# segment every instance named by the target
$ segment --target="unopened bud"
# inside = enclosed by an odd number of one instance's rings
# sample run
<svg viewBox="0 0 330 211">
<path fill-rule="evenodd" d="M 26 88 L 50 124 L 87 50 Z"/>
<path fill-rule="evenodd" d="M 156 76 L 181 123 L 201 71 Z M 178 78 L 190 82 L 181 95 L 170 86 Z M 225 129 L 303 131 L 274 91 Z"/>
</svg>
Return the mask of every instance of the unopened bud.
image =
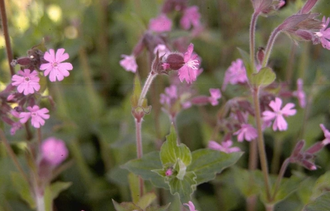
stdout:
<svg viewBox="0 0 330 211">
<path fill-rule="evenodd" d="M 301 150 L 304 146 L 305 145 L 305 141 L 303 140 L 302 140 L 298 142 L 295 147 L 292 153 L 291 157 L 297 157 L 301 151 Z"/>
<path fill-rule="evenodd" d="M 168 64 L 170 69 L 174 70 L 178 70 L 179 69 L 185 64 L 184 62 L 184 58 L 182 54 L 178 53 L 169 53 L 166 57 L 164 62 Z"/>
<path fill-rule="evenodd" d="M 257 58 L 258 64 L 262 64 L 264 58 L 265 50 L 263 47 L 259 47 L 257 53 Z"/>
<path fill-rule="evenodd" d="M 166 176 L 170 176 L 174 173 L 173 172 L 172 168 L 168 168 L 165 173 Z"/>
</svg>

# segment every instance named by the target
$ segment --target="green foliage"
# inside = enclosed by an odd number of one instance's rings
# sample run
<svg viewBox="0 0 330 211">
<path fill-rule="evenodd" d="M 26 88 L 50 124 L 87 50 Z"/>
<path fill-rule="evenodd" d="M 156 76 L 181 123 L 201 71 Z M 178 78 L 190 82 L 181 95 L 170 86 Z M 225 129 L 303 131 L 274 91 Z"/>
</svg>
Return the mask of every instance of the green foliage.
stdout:
<svg viewBox="0 0 330 211">
<path fill-rule="evenodd" d="M 10 172 L 13 185 L 17 191 L 20 195 L 23 200 L 30 206 L 30 208 L 34 209 L 36 206 L 33 195 L 31 192 L 31 190 L 28 182 L 24 179 L 20 173 L 16 172 Z"/>
<path fill-rule="evenodd" d="M 265 67 L 261 69 L 260 69 L 258 73 L 253 74 L 252 79 L 252 84 L 255 84 L 257 86 L 267 86 L 274 82 L 276 78 L 276 75 L 270 67 Z"/>
<path fill-rule="evenodd" d="M 312 202 L 304 207 L 303 211 L 328 211 L 330 206 L 330 192 L 327 192 L 318 197 Z"/>
<path fill-rule="evenodd" d="M 238 48 L 239 51 L 243 60 L 245 68 L 246 68 L 246 73 L 248 78 L 251 83 L 252 79 L 252 74 L 256 71 L 252 69 L 252 66 L 250 61 L 250 57 L 248 53 L 240 48 Z"/>
</svg>

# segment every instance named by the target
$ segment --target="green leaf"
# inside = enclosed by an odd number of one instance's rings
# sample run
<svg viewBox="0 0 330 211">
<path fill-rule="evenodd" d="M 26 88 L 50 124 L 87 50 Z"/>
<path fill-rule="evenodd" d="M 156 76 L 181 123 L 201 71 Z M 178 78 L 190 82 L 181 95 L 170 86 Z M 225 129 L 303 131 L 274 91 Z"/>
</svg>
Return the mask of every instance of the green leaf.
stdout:
<svg viewBox="0 0 330 211">
<path fill-rule="evenodd" d="M 181 203 L 186 203 L 190 201 L 191 200 L 191 196 L 196 189 L 197 184 L 196 179 L 196 174 L 193 172 L 188 172 L 183 176 L 185 177 L 181 180 L 176 177 L 173 177 L 168 183 L 170 187 L 170 191 L 172 195 L 178 195 L 180 199 Z"/>
<path fill-rule="evenodd" d="M 140 199 L 139 186 L 139 176 L 136 175 L 132 173 L 129 173 L 128 178 L 129 184 L 129 188 L 131 192 L 131 196 L 133 201 L 133 203 L 137 203 Z"/>
<path fill-rule="evenodd" d="M 135 74 L 134 83 L 134 89 L 133 94 L 131 98 L 131 103 L 133 108 L 136 108 L 138 106 L 138 102 L 141 92 L 141 82 L 139 77 L 138 74 Z"/>
<path fill-rule="evenodd" d="M 279 189 L 274 200 L 273 199 L 274 204 L 275 204 L 285 199 L 299 188 L 304 179 L 293 175 L 289 178 L 283 178 Z"/>
<path fill-rule="evenodd" d="M 51 192 L 52 200 L 56 199 L 61 192 L 69 188 L 72 184 L 72 182 L 56 182 L 52 184 L 51 184 L 50 188 Z"/>
<path fill-rule="evenodd" d="M 180 159 L 186 167 L 187 166 L 191 163 L 192 158 L 191 153 L 189 149 L 186 145 L 182 144 L 178 145 L 177 142 L 177 137 L 174 126 L 172 125 L 171 127 L 170 134 L 166 137 L 167 141 L 163 143 L 160 153 L 160 158 L 163 165 L 164 166 L 172 166 Z"/>
<path fill-rule="evenodd" d="M 28 182 L 17 172 L 11 172 L 11 176 L 12 182 L 14 187 L 20 195 L 23 200 L 27 202 L 30 207 L 30 208 L 34 209 L 36 207 L 33 195 L 30 190 L 30 188 Z"/>
<path fill-rule="evenodd" d="M 330 205 L 330 192 L 326 192 L 317 198 L 312 202 L 304 207 L 303 210 L 304 211 L 329 211 Z"/>
<path fill-rule="evenodd" d="M 260 193 L 261 189 L 263 186 L 263 177 L 261 171 L 255 170 L 257 171 L 250 171 L 241 168 L 235 167 L 234 170 L 235 179 L 235 183 L 241 192 L 246 198 Z"/>
<path fill-rule="evenodd" d="M 261 69 L 260 70 L 258 73 L 252 75 L 252 84 L 254 84 L 258 86 L 267 86 L 271 84 L 276 79 L 276 75 L 272 70 L 270 67 L 265 67 Z"/>
<path fill-rule="evenodd" d="M 330 171 L 328 171 L 317 179 L 313 188 L 312 195 L 312 200 L 320 196 L 320 195 L 324 193 L 324 191 L 329 191 L 330 189 Z"/>
<path fill-rule="evenodd" d="M 215 178 L 216 174 L 221 172 L 224 169 L 235 164 L 242 155 L 243 154 L 242 152 L 232 153 L 228 154 L 214 150 L 208 149 L 201 149 L 194 151 L 192 154 L 192 162 L 190 166 L 188 167 L 187 171 L 193 171 L 197 176 L 197 184 L 199 184 L 207 182 Z"/>
<path fill-rule="evenodd" d="M 250 57 L 248 53 L 245 51 L 239 48 L 238 49 L 242 57 L 244 64 L 244 65 L 246 69 L 246 73 L 249 80 L 251 82 L 252 75 L 254 71 L 252 68 L 250 61 Z"/>
<path fill-rule="evenodd" d="M 167 211 L 171 203 L 168 204 L 160 207 L 155 206 L 149 207 L 145 210 L 148 211 Z"/>
<path fill-rule="evenodd" d="M 162 177 L 151 170 L 158 169 L 162 169 L 162 165 L 160 159 L 159 152 L 153 152 L 146 154 L 140 159 L 135 159 L 128 162 L 121 167 L 125 169 L 126 169 L 135 174 L 140 176 L 145 180 L 150 180 L 153 184 L 155 186 L 160 188 L 169 189 L 168 185 L 165 183 L 163 177 Z"/>
<path fill-rule="evenodd" d="M 138 206 L 144 210 L 151 205 L 151 204 L 157 197 L 155 193 L 147 193 L 143 195 L 137 204 Z"/>
<path fill-rule="evenodd" d="M 112 200 L 116 211 L 142 211 L 144 210 L 138 207 L 138 206 L 131 202 L 123 202 L 119 204 L 120 203 L 118 203 L 114 200 Z"/>
</svg>

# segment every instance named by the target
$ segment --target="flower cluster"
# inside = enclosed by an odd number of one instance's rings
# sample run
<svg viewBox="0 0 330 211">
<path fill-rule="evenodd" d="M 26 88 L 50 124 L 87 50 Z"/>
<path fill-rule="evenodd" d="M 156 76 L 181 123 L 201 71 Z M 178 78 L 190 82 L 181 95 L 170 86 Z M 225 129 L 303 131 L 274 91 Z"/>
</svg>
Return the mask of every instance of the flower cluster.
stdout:
<svg viewBox="0 0 330 211">
<path fill-rule="evenodd" d="M 49 118 L 49 110 L 46 108 L 42 108 L 38 105 L 40 101 L 40 97 L 42 93 L 40 82 L 40 72 L 46 77 L 48 76 L 51 82 L 61 81 L 71 73 L 68 72 L 74 68 L 70 62 L 64 62 L 70 57 L 65 51 L 65 49 L 61 48 L 56 51 L 52 49 L 44 53 L 35 47 L 28 51 L 28 56 L 19 58 L 11 62 L 12 65 L 20 65 L 20 70 L 12 78 L 11 82 L 6 89 L 1 92 L 1 98 L 6 97 L 2 99 L 1 115 L 2 120 L 11 126 L 11 134 L 13 135 L 31 118 L 31 125 L 35 128 L 39 128 L 45 124 L 45 120 Z M 14 103 L 17 105 L 13 110 L 10 105 Z"/>
</svg>

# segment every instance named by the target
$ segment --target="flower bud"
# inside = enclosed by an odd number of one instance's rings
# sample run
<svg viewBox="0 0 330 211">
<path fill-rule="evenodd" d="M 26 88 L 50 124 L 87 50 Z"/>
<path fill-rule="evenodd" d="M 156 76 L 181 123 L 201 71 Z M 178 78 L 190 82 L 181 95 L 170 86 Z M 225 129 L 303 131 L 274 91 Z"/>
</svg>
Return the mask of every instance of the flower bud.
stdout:
<svg viewBox="0 0 330 211">
<path fill-rule="evenodd" d="M 262 64 L 264 58 L 265 50 L 263 47 L 259 47 L 257 53 L 257 58 L 258 64 Z"/>
<path fill-rule="evenodd" d="M 41 148 L 42 160 L 44 160 L 49 164 L 53 166 L 56 166 L 60 164 L 67 158 L 68 154 L 68 150 L 66 147 L 65 143 L 61 140 L 57 139 L 53 137 L 51 137 L 47 139 L 42 143 Z"/>
<path fill-rule="evenodd" d="M 179 53 L 169 53 L 165 58 L 164 63 L 167 63 L 168 64 L 170 69 L 174 70 L 178 70 L 179 69 L 185 64 L 183 55 Z"/>
</svg>

